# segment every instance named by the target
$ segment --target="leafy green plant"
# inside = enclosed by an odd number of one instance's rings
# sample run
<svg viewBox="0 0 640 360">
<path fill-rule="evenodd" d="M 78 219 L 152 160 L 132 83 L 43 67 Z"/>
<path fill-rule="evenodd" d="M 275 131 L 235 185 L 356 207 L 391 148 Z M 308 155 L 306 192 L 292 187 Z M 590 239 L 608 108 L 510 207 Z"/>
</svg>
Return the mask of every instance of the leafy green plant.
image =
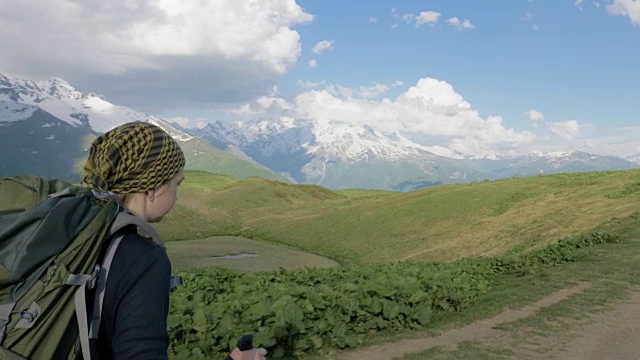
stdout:
<svg viewBox="0 0 640 360">
<path fill-rule="evenodd" d="M 170 352 L 175 357 L 209 358 L 222 355 L 230 350 L 239 336 L 246 333 L 255 333 L 257 345 L 270 349 L 270 358 L 295 357 L 308 353 L 355 347 L 362 343 L 368 334 L 427 326 L 437 314 L 461 310 L 490 288 L 495 274 L 533 271 L 542 266 L 551 266 L 576 260 L 580 249 L 603 243 L 619 242 L 618 236 L 604 232 L 593 232 L 589 234 L 566 239 L 543 249 L 500 257 L 467 259 L 451 263 L 436 263 L 402 262 L 344 266 L 335 268 L 290 271 L 282 270 L 253 274 L 242 274 L 218 268 L 184 273 L 186 286 L 173 293 L 169 320 Z"/>
</svg>

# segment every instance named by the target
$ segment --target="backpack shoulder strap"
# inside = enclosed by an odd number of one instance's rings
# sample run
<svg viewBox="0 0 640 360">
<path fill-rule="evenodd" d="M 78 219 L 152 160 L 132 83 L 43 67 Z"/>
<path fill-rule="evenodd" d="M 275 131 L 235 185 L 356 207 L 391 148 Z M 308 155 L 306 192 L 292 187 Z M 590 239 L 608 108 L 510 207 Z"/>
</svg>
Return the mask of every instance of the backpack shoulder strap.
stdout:
<svg viewBox="0 0 640 360">
<path fill-rule="evenodd" d="M 160 246 L 162 249 L 166 250 L 165 246 L 159 234 L 147 223 L 138 217 L 132 214 L 128 210 L 124 209 L 126 210 L 119 212 L 112 225 L 110 231 L 109 236 L 112 236 L 120 230 L 125 227 L 131 225 L 136 225 L 138 229 L 138 233 L 144 236 L 151 238 L 153 242 Z"/>
<path fill-rule="evenodd" d="M 131 225 L 136 225 L 138 228 L 138 233 L 151 239 L 155 244 L 159 246 L 166 252 L 166 247 L 161 239 L 160 235 L 156 232 L 154 228 L 138 217 L 132 214 L 125 208 L 125 210 L 119 213 L 114 221 L 110 231 L 110 237 L 126 226 Z M 172 275 L 170 279 L 170 289 L 173 290 L 178 286 L 183 285 L 183 278 L 181 277 Z"/>
<path fill-rule="evenodd" d="M 76 294 L 76 311 L 78 320 L 80 343 L 85 360 L 92 359 L 93 352 L 91 348 L 91 341 L 98 338 L 107 281 L 110 269 L 112 263 L 117 249 L 124 237 L 124 235 L 115 236 L 120 230 L 130 225 L 136 225 L 139 233 L 152 239 L 152 241 L 166 251 L 166 249 L 158 233 L 148 224 L 141 219 L 131 214 L 126 209 L 119 212 L 114 220 L 108 233 L 107 238 L 111 238 L 102 263 L 97 270 L 97 280 L 91 322 L 88 321 L 85 288 L 79 289 Z M 172 275 L 169 281 L 171 291 L 177 286 L 183 284 L 182 278 L 177 276 Z"/>
</svg>

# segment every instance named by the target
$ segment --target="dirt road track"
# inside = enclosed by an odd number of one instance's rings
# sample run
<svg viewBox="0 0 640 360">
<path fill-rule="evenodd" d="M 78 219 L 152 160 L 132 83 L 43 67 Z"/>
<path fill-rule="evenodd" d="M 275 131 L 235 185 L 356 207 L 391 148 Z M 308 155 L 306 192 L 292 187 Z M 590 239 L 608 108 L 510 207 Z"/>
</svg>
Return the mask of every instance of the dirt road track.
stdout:
<svg viewBox="0 0 640 360">
<path fill-rule="evenodd" d="M 571 288 L 560 290 L 529 306 L 516 310 L 507 310 L 496 316 L 475 322 L 464 327 L 450 330 L 438 336 L 426 336 L 418 338 L 406 339 L 373 346 L 359 350 L 342 353 L 339 359 L 350 360 L 381 360 L 398 358 L 409 353 L 423 351 L 436 346 L 450 346 L 465 341 L 479 341 L 500 335 L 504 332 L 493 328 L 498 324 L 512 322 L 532 315 L 541 308 L 550 306 L 574 294 L 581 292 L 588 287 L 589 283 L 581 283 Z M 597 359 L 608 359 L 605 357 Z"/>
<path fill-rule="evenodd" d="M 560 360 L 599 360 L 603 359 L 612 360 L 640 360 L 640 291 L 635 291 L 629 300 L 616 305 L 611 311 L 604 312 L 593 317 L 591 324 L 581 329 L 577 338 L 571 342 L 564 349 L 555 359 Z"/>
</svg>

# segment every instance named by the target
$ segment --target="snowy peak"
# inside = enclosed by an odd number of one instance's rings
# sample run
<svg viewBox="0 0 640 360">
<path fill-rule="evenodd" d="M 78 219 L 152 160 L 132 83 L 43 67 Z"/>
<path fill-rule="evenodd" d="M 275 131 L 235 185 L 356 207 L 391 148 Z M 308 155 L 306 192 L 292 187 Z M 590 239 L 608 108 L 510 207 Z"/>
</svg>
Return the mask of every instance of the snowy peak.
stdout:
<svg viewBox="0 0 640 360">
<path fill-rule="evenodd" d="M 103 133 L 113 128 L 128 122 L 137 121 L 151 122 L 164 128 L 176 139 L 180 141 L 189 141 L 192 137 L 184 132 L 177 130 L 168 123 L 149 114 L 137 112 L 125 107 L 115 105 L 107 101 L 101 96 L 91 93 L 85 94 L 77 90 L 65 80 L 54 77 L 40 81 L 34 81 L 22 79 L 12 79 L 0 73 L 0 121 L 14 121 L 26 118 L 26 110 L 18 111 L 20 106 L 38 108 L 75 127 L 83 127 L 97 133 Z"/>
<path fill-rule="evenodd" d="M 78 91 L 72 86 L 67 82 L 59 78 L 53 77 L 46 80 L 35 82 L 36 86 L 43 92 L 46 92 L 49 96 L 61 98 L 78 99 L 86 98 L 82 93 Z"/>
<path fill-rule="evenodd" d="M 194 138 L 190 135 L 182 131 L 177 129 L 167 122 L 154 116 L 148 116 L 147 122 L 155 125 L 161 128 L 167 132 L 173 138 L 178 141 L 186 142 Z"/>
<path fill-rule="evenodd" d="M 546 158 L 550 159 L 554 158 L 558 159 L 562 158 L 566 158 L 578 153 L 579 152 L 573 151 L 568 152 L 564 151 L 550 151 L 546 152 L 540 151 L 533 151 L 526 155 L 531 158 Z"/>
<path fill-rule="evenodd" d="M 637 154 L 631 154 L 624 157 L 627 161 L 630 161 L 634 163 L 640 164 L 640 153 L 635 153 Z"/>
<path fill-rule="evenodd" d="M 350 124 L 331 122 L 324 120 L 315 120 L 309 124 L 311 131 L 314 135 L 315 139 L 315 144 L 309 144 L 308 149 L 310 153 L 317 154 L 322 154 L 327 157 L 336 158 L 346 162 L 354 162 L 362 160 L 366 160 L 371 157 L 393 160 L 409 157 L 414 157 L 418 154 L 415 147 L 404 146 L 387 138 L 385 135 L 366 125 L 362 124 Z"/>
<path fill-rule="evenodd" d="M 614 156 L 606 155 L 601 155 L 595 154 L 579 151 L 565 151 L 545 152 L 536 152 L 528 153 L 527 157 L 531 159 L 543 159 L 552 162 L 556 161 L 557 162 L 584 162 L 601 161 L 609 159 L 614 160 L 620 160 L 625 161 L 623 158 Z"/>
<path fill-rule="evenodd" d="M 46 95 L 54 97 L 77 99 L 84 97 L 84 95 L 63 79 L 53 77 L 45 80 L 37 81 L 33 81 L 25 79 L 12 79 L 0 73 L 0 84 L 2 88 L 15 90 L 17 94 L 25 96 Z"/>
<path fill-rule="evenodd" d="M 18 121 L 26 119 L 33 115 L 33 114 L 37 109 L 36 107 L 25 105 L 19 104 L 14 102 L 0 101 L 0 127 L 4 123 L 6 124 L 10 122 Z"/>
<path fill-rule="evenodd" d="M 395 160 L 403 158 L 413 158 L 425 155 L 432 155 L 427 147 L 415 143 L 396 134 L 385 134 L 365 124 L 353 124 L 336 122 L 327 120 L 282 119 L 276 122 L 263 120 L 252 122 L 241 122 L 230 124 L 219 122 L 212 123 L 200 131 L 199 135 L 218 143 L 226 143 L 241 147 L 252 144 L 258 147 L 262 154 L 269 155 L 276 153 L 297 153 L 302 152 L 328 159 L 337 159 L 350 163 L 373 158 L 380 158 L 388 160 Z"/>
</svg>

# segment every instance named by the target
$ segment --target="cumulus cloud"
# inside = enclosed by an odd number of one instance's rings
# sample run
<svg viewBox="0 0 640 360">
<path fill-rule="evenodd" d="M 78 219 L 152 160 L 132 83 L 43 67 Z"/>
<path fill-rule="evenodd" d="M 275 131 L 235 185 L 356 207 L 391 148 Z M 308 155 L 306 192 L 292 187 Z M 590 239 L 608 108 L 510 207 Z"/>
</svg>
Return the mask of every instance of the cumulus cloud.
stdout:
<svg viewBox="0 0 640 360">
<path fill-rule="evenodd" d="M 272 86 L 278 78 L 297 62 L 301 49 L 299 35 L 294 26 L 312 21 L 313 16 L 305 12 L 292 0 L 205 0 L 183 1 L 159 0 L 117 0 L 105 2 L 64 0 L 46 0 L 20 1 L 0 0 L 0 48 L 13 50 L 0 52 L 0 68 L 7 72 L 32 77 L 59 76 L 90 91 L 105 93 L 111 101 L 126 105 L 143 104 L 148 101 L 164 105 L 208 101 L 232 102 L 249 98 Z M 136 96 L 136 89 L 147 89 L 156 86 L 156 92 Z M 200 98 L 193 99 L 190 92 L 198 89 L 204 93 Z M 168 79 L 156 80 L 168 74 Z"/>
<path fill-rule="evenodd" d="M 367 99 L 371 98 L 375 98 L 383 94 L 389 90 L 389 86 L 382 84 L 378 83 L 368 87 L 361 86 L 359 89 L 359 95 L 363 98 Z"/>
<path fill-rule="evenodd" d="M 640 26 L 640 1 L 634 0 L 614 0 L 611 4 L 606 5 L 606 9 L 611 15 L 620 16 L 625 16 L 629 18 L 634 26 Z"/>
<path fill-rule="evenodd" d="M 311 68 L 316 68 L 318 65 L 317 61 L 314 59 L 312 59 L 308 61 L 308 67 Z"/>
<path fill-rule="evenodd" d="M 333 41 L 324 40 L 319 42 L 313 47 L 312 52 L 317 54 L 321 54 L 326 51 L 328 50 L 332 50 L 334 41 Z"/>
<path fill-rule="evenodd" d="M 524 113 L 531 121 L 535 122 L 544 120 L 544 114 L 539 111 L 534 109 L 531 109 Z"/>
<path fill-rule="evenodd" d="M 317 82 L 311 81 L 309 81 L 297 80 L 297 84 L 302 87 L 307 88 L 317 88 L 321 86 L 326 82 L 322 81 Z"/>
<path fill-rule="evenodd" d="M 351 123 L 364 122 L 382 131 L 397 132 L 409 137 L 418 137 L 432 141 L 429 145 L 443 145 L 461 153 L 473 155 L 491 155 L 503 150 L 516 148 L 535 140 L 535 136 L 527 131 L 519 132 L 504 125 L 500 116 L 490 116 L 485 119 L 446 82 L 430 78 L 423 78 L 394 99 L 374 100 L 363 96 L 361 87 L 357 92 L 341 86 L 329 86 L 324 89 L 304 92 L 287 102 L 278 101 L 272 102 L 264 100 L 262 105 L 255 102 L 248 106 L 243 114 L 250 116 L 268 113 L 272 119 L 285 118 L 322 119 Z M 377 84 L 380 91 L 389 86 Z"/>
<path fill-rule="evenodd" d="M 391 85 L 392 87 L 396 87 L 401 86 L 405 83 L 399 80 L 394 80 Z"/>
<path fill-rule="evenodd" d="M 173 117 L 165 119 L 171 123 L 177 124 L 184 128 L 193 128 L 191 127 L 201 128 L 205 127 L 209 122 L 207 119 L 200 117 L 189 118 L 185 117 Z"/>
<path fill-rule="evenodd" d="M 420 12 L 418 16 L 415 16 L 415 26 L 418 27 L 425 24 L 434 25 L 436 24 L 441 16 L 441 14 L 437 12 L 433 11 L 422 11 L 424 12 Z"/>
<path fill-rule="evenodd" d="M 441 13 L 434 11 L 423 11 L 417 14 L 408 13 L 404 14 L 400 14 L 394 7 L 391 12 L 391 16 L 399 21 L 413 26 L 417 28 L 426 25 L 433 27 L 437 25 L 442 15 Z M 452 17 L 446 20 L 447 24 L 459 30 L 473 29 L 476 26 L 467 19 L 461 20 L 457 17 Z M 391 24 L 392 29 L 397 27 L 397 24 Z"/>
<path fill-rule="evenodd" d="M 549 128 L 550 133 L 557 136 L 562 138 L 571 140 L 576 138 L 579 136 L 580 128 L 579 123 L 575 120 L 569 120 L 562 122 L 548 122 L 546 123 Z"/>
<path fill-rule="evenodd" d="M 179 125 L 183 127 L 189 127 L 190 125 L 190 121 L 188 118 L 184 117 L 171 117 L 173 118 L 168 118 L 167 121 L 178 124 Z"/>
<path fill-rule="evenodd" d="M 454 27 L 459 30 L 472 29 L 475 27 L 468 19 L 461 21 L 456 17 L 453 17 L 446 20 L 446 23 Z"/>
<path fill-rule="evenodd" d="M 534 21 L 533 20 L 533 14 L 529 12 L 527 12 L 523 15 L 522 20 L 528 22 Z M 541 28 L 536 24 L 535 23 L 532 25 L 532 29 L 535 31 L 539 30 Z"/>
</svg>

